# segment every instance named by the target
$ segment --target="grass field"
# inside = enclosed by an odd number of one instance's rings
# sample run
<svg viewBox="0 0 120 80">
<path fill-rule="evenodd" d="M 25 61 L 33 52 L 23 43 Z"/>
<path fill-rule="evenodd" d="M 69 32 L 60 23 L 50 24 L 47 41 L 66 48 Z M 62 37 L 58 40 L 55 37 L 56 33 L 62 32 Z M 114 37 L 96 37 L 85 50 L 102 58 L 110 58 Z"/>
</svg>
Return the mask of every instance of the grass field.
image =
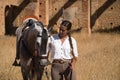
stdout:
<svg viewBox="0 0 120 80">
<path fill-rule="evenodd" d="M 76 65 L 77 80 L 120 80 L 120 35 L 115 33 L 95 33 L 90 36 L 84 34 L 78 33 L 76 35 L 76 33 L 72 35 L 76 38 L 78 47 L 79 55 L 78 61 Z M 16 37 L 14 36 L 0 36 L 0 80 L 22 80 L 20 69 L 21 68 L 12 66 L 12 64 L 14 60 L 15 55 L 16 41 Z M 47 80 L 44 76 L 43 80 Z"/>
</svg>

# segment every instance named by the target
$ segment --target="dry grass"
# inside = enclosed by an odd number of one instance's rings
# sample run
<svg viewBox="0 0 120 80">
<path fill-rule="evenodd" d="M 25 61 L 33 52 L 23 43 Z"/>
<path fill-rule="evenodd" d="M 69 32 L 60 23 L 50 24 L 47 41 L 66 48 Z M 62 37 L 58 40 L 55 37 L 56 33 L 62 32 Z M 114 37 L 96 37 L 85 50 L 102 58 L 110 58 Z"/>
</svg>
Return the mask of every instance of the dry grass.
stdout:
<svg viewBox="0 0 120 80">
<path fill-rule="evenodd" d="M 94 34 L 90 37 L 86 37 L 82 35 L 79 35 L 80 38 L 76 38 L 78 42 L 79 53 L 79 57 L 77 67 L 77 72 L 79 76 L 78 75 L 78 80 L 120 80 L 120 75 L 119 77 L 120 71 L 120 42 L 119 44 L 120 39 L 120 35 L 114 34 Z M 79 36 L 74 36 L 77 37 Z"/>
<path fill-rule="evenodd" d="M 77 80 L 120 80 L 120 75 L 119 77 L 120 71 L 120 36 L 119 34 L 98 34 L 100 33 L 93 34 L 90 36 L 89 36 L 79 33 L 79 35 L 74 34 L 73 36 L 76 38 L 78 46 L 79 54 L 78 62 L 77 63 L 76 68 L 77 76 Z M 20 68 L 18 67 L 13 67 L 12 64 L 14 60 L 15 54 L 15 40 L 16 38 L 12 36 L 0 36 L 0 71 L 0 80 L 19 80 L 23 79 L 21 77 Z M 45 78 L 44 80 L 46 80 Z"/>
</svg>

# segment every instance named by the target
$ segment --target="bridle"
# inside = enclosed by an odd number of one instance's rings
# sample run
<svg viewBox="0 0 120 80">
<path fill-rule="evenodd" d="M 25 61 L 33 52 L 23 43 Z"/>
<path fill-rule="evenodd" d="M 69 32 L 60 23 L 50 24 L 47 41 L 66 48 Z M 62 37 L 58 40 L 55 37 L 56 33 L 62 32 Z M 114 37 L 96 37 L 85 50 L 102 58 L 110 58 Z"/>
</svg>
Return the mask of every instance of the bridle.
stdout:
<svg viewBox="0 0 120 80">
<path fill-rule="evenodd" d="M 46 47 L 47 47 L 48 38 L 50 37 L 50 35 L 48 35 L 48 32 L 47 29 L 44 28 L 44 25 L 42 24 L 42 22 L 39 21 L 35 21 L 31 19 L 26 23 L 25 28 L 23 28 L 22 32 L 23 32 L 23 35 L 26 27 L 29 27 L 28 31 L 27 31 L 27 35 L 28 33 L 34 27 L 35 28 L 37 26 L 36 31 L 38 29 L 37 33 L 38 32 L 36 36 L 36 39 L 39 38 L 39 40 L 41 40 L 41 45 L 38 40 L 38 42 L 37 41 L 35 43 L 34 55 L 31 55 L 32 57 L 35 57 L 36 56 L 37 57 L 38 56 L 39 58 L 48 58 L 48 55 L 46 57 L 45 56 L 43 57 L 41 55 L 40 53 L 43 53 L 46 54 Z M 29 52 L 29 50 L 27 44 L 23 41 L 23 44 L 28 52 L 31 54 L 33 54 Z M 43 52 L 39 52 L 39 51 L 43 51 Z M 42 34 L 40 33 L 42 31 Z M 45 39 L 46 39 L 46 42 L 45 42 Z M 46 43 L 45 46 L 44 43 Z M 39 47 L 38 44 L 40 44 Z M 40 50 L 38 50 L 38 47 Z M 39 28 L 40 26 L 41 28 Z M 40 31 L 40 29 L 42 30 Z M 35 25 L 37 25 L 35 26 Z M 34 25 L 34 26 L 33 26 Z M 44 46 L 43 46 L 44 45 Z M 44 49 L 44 50 L 43 50 Z"/>
</svg>

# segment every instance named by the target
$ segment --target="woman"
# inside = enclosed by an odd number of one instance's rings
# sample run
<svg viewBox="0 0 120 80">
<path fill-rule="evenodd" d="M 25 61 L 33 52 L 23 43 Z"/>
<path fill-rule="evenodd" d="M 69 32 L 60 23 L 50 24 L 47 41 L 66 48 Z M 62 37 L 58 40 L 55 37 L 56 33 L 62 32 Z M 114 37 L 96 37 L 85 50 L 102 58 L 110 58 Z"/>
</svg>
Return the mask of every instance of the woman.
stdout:
<svg viewBox="0 0 120 80">
<path fill-rule="evenodd" d="M 70 21 L 66 20 L 65 20 L 60 24 L 59 33 L 54 35 L 53 34 L 52 50 L 51 55 L 53 60 L 51 70 L 51 74 L 52 80 L 63 80 L 64 77 L 65 79 L 66 80 L 76 80 L 76 77 L 74 69 L 75 69 L 75 64 L 77 60 L 78 54 L 77 48 L 76 41 L 72 36 L 71 38 L 69 33 L 71 29 L 72 23 Z"/>
</svg>

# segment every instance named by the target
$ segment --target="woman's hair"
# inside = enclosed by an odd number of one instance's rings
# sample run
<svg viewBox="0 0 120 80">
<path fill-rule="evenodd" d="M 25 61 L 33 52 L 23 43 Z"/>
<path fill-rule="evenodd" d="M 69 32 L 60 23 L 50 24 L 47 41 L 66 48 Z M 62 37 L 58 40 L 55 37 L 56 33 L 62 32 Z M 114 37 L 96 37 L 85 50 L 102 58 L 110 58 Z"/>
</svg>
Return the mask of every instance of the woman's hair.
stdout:
<svg viewBox="0 0 120 80">
<path fill-rule="evenodd" d="M 71 30 L 72 24 L 71 22 L 67 20 L 63 20 L 61 24 L 62 25 L 68 28 L 67 29 L 67 30 Z"/>
</svg>

